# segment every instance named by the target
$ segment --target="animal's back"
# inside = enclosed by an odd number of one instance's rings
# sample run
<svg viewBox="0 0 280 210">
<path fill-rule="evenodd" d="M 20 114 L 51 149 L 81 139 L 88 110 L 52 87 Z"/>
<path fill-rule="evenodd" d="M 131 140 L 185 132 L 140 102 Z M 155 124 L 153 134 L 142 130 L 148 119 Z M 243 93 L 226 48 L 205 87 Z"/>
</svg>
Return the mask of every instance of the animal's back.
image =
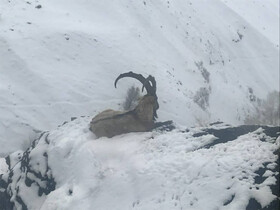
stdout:
<svg viewBox="0 0 280 210">
<path fill-rule="evenodd" d="M 109 117 L 108 113 L 105 113 L 106 117 L 104 116 L 95 116 L 91 122 L 90 128 L 93 133 L 98 137 L 100 137 L 105 136 L 110 138 L 116 135 L 119 135 L 124 133 L 135 132 L 142 132 L 147 131 L 147 125 L 144 123 L 135 118 L 136 117 L 132 114 L 127 114 L 127 113 L 123 115 L 122 112 L 118 112 L 121 114 L 116 114 Z"/>
<path fill-rule="evenodd" d="M 103 119 L 111 118 L 115 116 L 116 115 L 124 113 L 120 111 L 116 111 L 111 109 L 106 109 L 108 110 L 105 110 L 98 114 L 93 118 L 91 122 L 93 123 Z"/>
</svg>

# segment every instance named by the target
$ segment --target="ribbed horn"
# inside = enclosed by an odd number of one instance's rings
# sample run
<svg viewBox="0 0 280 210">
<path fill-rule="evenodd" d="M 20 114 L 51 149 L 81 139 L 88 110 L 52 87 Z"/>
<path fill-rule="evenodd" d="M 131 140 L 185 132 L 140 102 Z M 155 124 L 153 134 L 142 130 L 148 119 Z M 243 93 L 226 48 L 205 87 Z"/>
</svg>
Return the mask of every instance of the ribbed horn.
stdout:
<svg viewBox="0 0 280 210">
<path fill-rule="evenodd" d="M 124 73 L 119 75 L 116 79 L 114 83 L 115 89 L 117 84 L 117 83 L 121 78 L 128 77 L 134 78 L 141 82 L 145 88 L 148 94 L 150 95 L 154 95 L 155 93 L 154 89 L 149 82 L 149 80 L 147 83 L 147 79 L 140 74 L 137 74 L 131 71 L 130 72 Z"/>
</svg>

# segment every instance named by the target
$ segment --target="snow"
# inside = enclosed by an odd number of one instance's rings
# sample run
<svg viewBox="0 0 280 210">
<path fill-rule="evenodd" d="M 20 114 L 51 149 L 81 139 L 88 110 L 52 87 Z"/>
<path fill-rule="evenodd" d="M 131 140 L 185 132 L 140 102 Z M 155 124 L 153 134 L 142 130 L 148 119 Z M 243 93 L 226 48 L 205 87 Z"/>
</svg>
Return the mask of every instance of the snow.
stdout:
<svg viewBox="0 0 280 210">
<path fill-rule="evenodd" d="M 132 70 L 145 76 L 150 74 L 156 77 L 160 107 L 158 115 L 161 121 L 173 119 L 177 124 L 190 126 L 195 125 L 202 125 L 219 120 L 233 124 L 243 124 L 244 119 L 253 106 L 249 99 L 248 88 L 252 88 L 256 97 L 264 99 L 270 91 L 279 90 L 279 2 L 272 0 L 267 1 L 251 0 L 234 2 L 217 0 L 205 1 L 180 0 L 176 1 L 106 1 L 43 0 L 17 1 L 0 0 L 0 111 L 1 115 L 0 134 L 0 142 L 5 142 L 0 149 L 1 157 L 17 150 L 24 150 L 37 135 L 39 131 L 51 130 L 64 121 L 74 116 L 93 116 L 106 108 L 121 109 L 120 105 L 124 99 L 127 88 L 133 84 L 140 85 L 137 81 L 123 80 L 117 90 L 113 87 L 113 80 L 121 73 Z M 198 90 L 204 87 L 209 91 L 209 106 L 204 111 L 194 101 L 194 97 Z M 200 63 L 210 74 L 209 82 L 206 81 L 196 63 Z M 41 8 L 35 7 L 41 4 Z"/>
<path fill-rule="evenodd" d="M 11 181 L 8 188 L 13 194 L 11 199 L 17 209 L 22 209 L 18 195 L 30 210 L 77 209 L 148 209 L 223 209 L 245 209 L 250 199 L 256 199 L 263 208 L 277 199 L 270 187 L 276 185 L 277 151 L 280 145 L 280 138 L 267 136 L 264 127 L 221 143 L 219 138 L 212 133 L 206 133 L 205 129 L 226 129 L 243 123 L 246 116 L 255 105 L 250 99 L 250 93 L 258 99 L 265 99 L 268 93 L 279 88 L 279 0 L 238 0 L 234 1 L 218 0 L 134 1 L 130 0 L 112 1 L 38 0 L 20 1 L 0 0 L 0 180 Z M 120 73 L 131 71 L 145 75 L 152 75 L 156 77 L 159 102 L 158 121 L 173 120 L 177 128 L 170 132 L 157 131 L 125 134 L 111 138 L 97 138 L 89 130 L 89 123 L 93 116 L 108 108 L 121 110 L 127 89 L 132 85 L 140 86 L 139 81 L 127 79 L 120 81 L 116 90 L 113 85 L 115 79 Z M 202 108 L 194 100 L 201 87 L 209 93 L 209 104 Z M 262 183 L 256 183 L 257 171 L 265 167 Z M 229 122 L 202 127 L 216 121 Z M 1 181 L 0 204 L 3 191 Z M 73 117 L 79 118 L 64 123 Z"/>
<path fill-rule="evenodd" d="M 209 148 L 204 147 L 218 139 L 211 134 L 195 137 L 205 129 L 193 128 L 186 132 L 179 128 L 169 132 L 149 132 L 124 134 L 110 138 L 103 137 L 98 139 L 89 130 L 90 117 L 83 117 L 67 123 L 47 133 L 43 134 L 34 148 L 30 150 L 30 160 L 29 164 L 36 173 L 46 173 L 47 164 L 51 170 L 47 174 L 51 173 L 56 183 L 55 189 L 50 194 L 37 197 L 38 187 L 34 184 L 27 188 L 24 183 L 24 176 L 37 180 L 37 178 L 27 174 L 19 173 L 20 164 L 14 165 L 14 173 L 20 177 L 13 180 L 23 180 L 18 182 L 13 182 L 14 188 L 20 187 L 19 192 L 29 210 L 38 209 L 46 210 L 57 209 L 139 209 L 143 210 L 147 209 L 203 209 L 206 205 L 208 209 L 245 209 L 250 198 L 255 198 L 264 208 L 276 198 L 269 187 L 276 184 L 275 174 L 271 174 L 261 183 L 255 183 L 256 171 L 263 167 L 263 163 L 273 163 L 278 159 L 274 152 L 279 148 L 278 141 L 271 142 L 269 137 L 259 129 L 255 132 L 245 134 L 231 141 L 217 144 Z"/>
<path fill-rule="evenodd" d="M 279 15 L 279 2 L 273 0 L 269 0 L 264 3 L 264 2 L 260 0 L 252 1 L 244 1 L 240 0 L 234 1 L 228 1 L 224 0 L 223 2 L 227 5 L 234 11 L 237 13 L 261 33 L 271 42 L 276 45 L 279 45 L 279 23 L 275 18 L 275 16 Z M 253 10 L 247 9 L 253 7 L 254 9 Z M 265 12 L 269 10 L 271 12 Z"/>
<path fill-rule="evenodd" d="M 3 174 L 7 172 L 8 171 L 8 167 L 6 163 L 5 158 L 0 158 L 0 174 Z"/>
</svg>

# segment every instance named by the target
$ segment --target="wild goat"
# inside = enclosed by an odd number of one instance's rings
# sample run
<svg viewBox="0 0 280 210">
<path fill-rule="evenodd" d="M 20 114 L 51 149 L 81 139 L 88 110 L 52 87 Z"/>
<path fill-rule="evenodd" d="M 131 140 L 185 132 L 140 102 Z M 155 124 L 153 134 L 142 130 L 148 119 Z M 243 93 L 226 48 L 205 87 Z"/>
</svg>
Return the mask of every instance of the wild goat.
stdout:
<svg viewBox="0 0 280 210">
<path fill-rule="evenodd" d="M 128 72 L 119 75 L 115 81 L 114 85 L 116 87 L 118 80 L 125 77 L 129 77 L 134 78 L 141 82 L 143 86 L 142 91 L 145 87 L 147 94 L 141 98 L 137 106 L 133 110 L 124 112 L 111 110 L 112 109 L 106 110 L 96 115 L 92 120 L 90 124 L 90 130 L 98 137 L 104 136 L 109 138 L 117 135 L 132 132 L 141 132 L 148 131 L 154 128 L 155 118 L 157 118 L 157 114 L 156 112 L 159 107 L 158 100 L 156 93 L 156 82 L 154 77 L 150 75 L 145 79 L 141 74 L 137 74 L 132 72 Z"/>
</svg>

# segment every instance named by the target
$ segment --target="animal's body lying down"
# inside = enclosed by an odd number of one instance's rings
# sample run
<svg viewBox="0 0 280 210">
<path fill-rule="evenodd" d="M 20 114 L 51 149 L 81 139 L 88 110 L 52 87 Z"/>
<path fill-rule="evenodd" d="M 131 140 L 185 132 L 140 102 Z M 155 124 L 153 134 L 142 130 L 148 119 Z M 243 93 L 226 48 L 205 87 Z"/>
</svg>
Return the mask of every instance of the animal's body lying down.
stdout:
<svg viewBox="0 0 280 210">
<path fill-rule="evenodd" d="M 93 118 L 90 124 L 90 130 L 98 137 L 106 136 L 107 137 L 112 137 L 120 134 L 132 132 L 142 132 L 151 130 L 154 126 L 154 109 L 156 102 L 157 104 L 155 97 L 146 95 L 140 100 L 138 104 L 134 110 L 125 112 L 117 111 L 109 109 L 104 111 L 97 115 Z"/>
</svg>

